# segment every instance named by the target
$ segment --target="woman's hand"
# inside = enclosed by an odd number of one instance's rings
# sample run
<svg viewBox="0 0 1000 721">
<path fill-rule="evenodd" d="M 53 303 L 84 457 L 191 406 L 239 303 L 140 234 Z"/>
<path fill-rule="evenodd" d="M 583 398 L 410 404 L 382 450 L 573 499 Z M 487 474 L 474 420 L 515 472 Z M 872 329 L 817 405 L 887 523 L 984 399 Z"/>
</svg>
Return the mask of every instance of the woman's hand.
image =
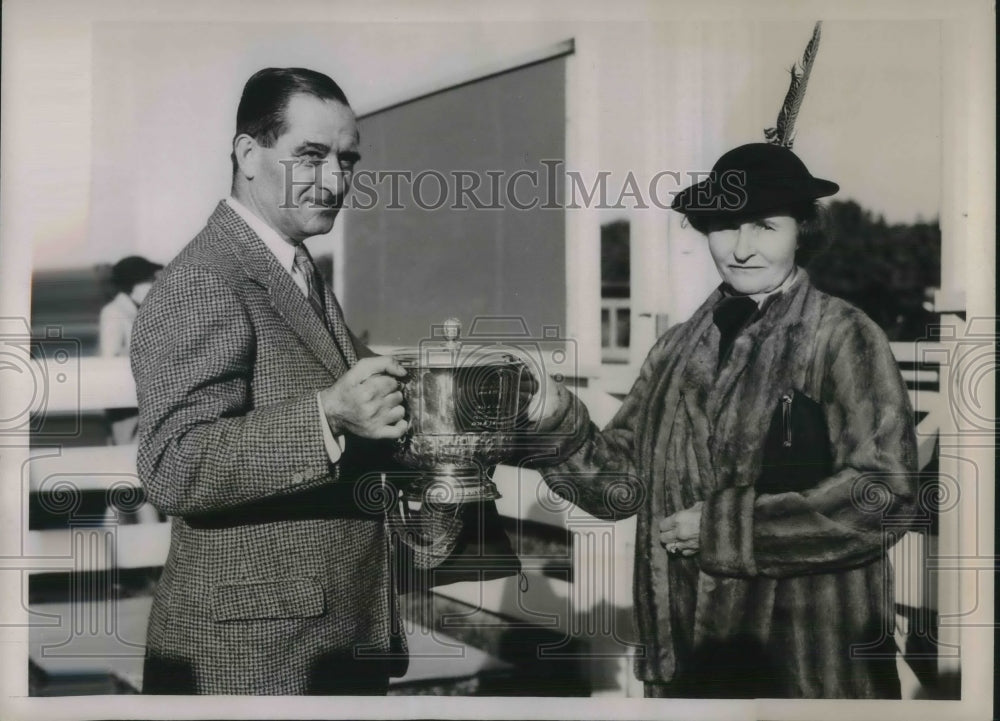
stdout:
<svg viewBox="0 0 1000 721">
<path fill-rule="evenodd" d="M 698 501 L 694 506 L 680 511 L 660 521 L 660 541 L 670 554 L 677 554 L 687 557 L 696 554 L 699 549 L 700 526 L 702 511 L 702 502 Z"/>
<path fill-rule="evenodd" d="M 522 381 L 521 394 L 523 399 L 526 389 L 531 393 L 530 398 L 526 404 L 528 421 L 534 424 L 533 432 L 541 434 L 552 432 L 558 427 L 565 414 L 570 401 L 569 394 L 563 383 L 552 376 L 546 376 L 540 379 L 536 379 L 532 376 L 530 381 Z"/>
</svg>

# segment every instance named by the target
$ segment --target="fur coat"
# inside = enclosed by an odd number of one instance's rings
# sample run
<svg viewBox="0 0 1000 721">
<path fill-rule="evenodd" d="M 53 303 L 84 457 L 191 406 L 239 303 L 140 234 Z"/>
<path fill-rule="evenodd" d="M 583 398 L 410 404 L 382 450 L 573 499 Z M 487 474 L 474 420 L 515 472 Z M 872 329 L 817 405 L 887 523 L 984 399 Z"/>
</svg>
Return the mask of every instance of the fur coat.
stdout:
<svg viewBox="0 0 1000 721">
<path fill-rule="evenodd" d="M 737 337 L 722 366 L 718 365 L 719 334 L 711 312 L 723 295 L 717 289 L 690 320 L 672 328 L 656 342 L 618 413 L 602 432 L 590 421 L 582 405 L 564 416 L 561 461 L 540 469 L 547 483 L 558 493 L 598 517 L 616 519 L 638 514 L 633 602 L 641 644 L 635 670 L 650 695 L 863 698 L 899 697 L 899 681 L 895 666 L 893 587 L 887 549 L 904 530 L 915 498 L 916 447 L 913 414 L 906 389 L 884 333 L 867 316 L 849 304 L 816 290 L 802 270 L 790 289 L 769 299 Z M 762 492 L 756 489 L 769 423 L 783 395 L 795 392 L 819 403 L 828 431 L 832 472 L 796 491 Z M 669 555 L 659 540 L 659 520 L 702 501 L 699 554 L 688 558 Z"/>
</svg>

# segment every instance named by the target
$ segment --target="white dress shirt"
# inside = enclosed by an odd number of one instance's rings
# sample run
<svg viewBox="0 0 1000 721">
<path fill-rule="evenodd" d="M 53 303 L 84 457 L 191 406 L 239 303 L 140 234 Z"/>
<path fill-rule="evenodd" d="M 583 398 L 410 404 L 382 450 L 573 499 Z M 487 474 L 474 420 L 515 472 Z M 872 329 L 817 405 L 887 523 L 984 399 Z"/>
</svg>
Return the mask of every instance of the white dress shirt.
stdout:
<svg viewBox="0 0 1000 721">
<path fill-rule="evenodd" d="M 308 283 L 294 263 L 295 247 L 280 236 L 275 230 L 231 195 L 226 201 L 229 205 L 259 237 L 296 284 L 304 295 L 308 298 Z M 320 400 L 318 392 L 316 397 L 325 448 L 331 463 L 338 463 L 345 447 L 345 439 L 343 435 L 334 436 L 331 430 Z"/>
<path fill-rule="evenodd" d="M 787 291 L 798 279 L 800 275 L 798 270 L 798 266 L 794 266 L 791 272 L 786 278 L 777 288 L 762 293 L 752 294 L 749 297 L 755 301 L 760 308 L 764 300 L 773 295 Z"/>
</svg>

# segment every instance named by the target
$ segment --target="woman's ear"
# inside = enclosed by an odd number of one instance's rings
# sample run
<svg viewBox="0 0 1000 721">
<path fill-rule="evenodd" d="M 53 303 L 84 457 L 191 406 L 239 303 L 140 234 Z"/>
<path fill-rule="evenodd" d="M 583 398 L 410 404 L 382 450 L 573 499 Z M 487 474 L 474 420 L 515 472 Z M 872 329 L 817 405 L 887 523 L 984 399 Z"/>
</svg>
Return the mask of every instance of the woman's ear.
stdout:
<svg viewBox="0 0 1000 721">
<path fill-rule="evenodd" d="M 236 162 L 238 171 L 245 179 L 250 180 L 256 175 L 258 169 L 257 165 L 259 161 L 258 145 L 255 139 L 246 134 L 241 134 L 235 138 L 233 145 L 233 152 Z"/>
</svg>

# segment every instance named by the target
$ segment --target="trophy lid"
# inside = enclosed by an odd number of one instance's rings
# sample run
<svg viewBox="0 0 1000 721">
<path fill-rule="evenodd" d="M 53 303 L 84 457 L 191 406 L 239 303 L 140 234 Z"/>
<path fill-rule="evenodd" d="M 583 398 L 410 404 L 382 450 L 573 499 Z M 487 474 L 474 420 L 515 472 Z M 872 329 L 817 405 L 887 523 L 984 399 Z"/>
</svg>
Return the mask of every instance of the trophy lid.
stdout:
<svg viewBox="0 0 1000 721">
<path fill-rule="evenodd" d="M 524 364 L 524 360 L 497 342 L 464 342 L 460 340 L 461 322 L 456 318 L 449 318 L 440 326 L 434 326 L 435 338 L 421 342 L 419 346 L 399 348 L 392 353 L 393 358 L 406 368 L 458 368 L 506 366 L 516 367 Z"/>
</svg>

